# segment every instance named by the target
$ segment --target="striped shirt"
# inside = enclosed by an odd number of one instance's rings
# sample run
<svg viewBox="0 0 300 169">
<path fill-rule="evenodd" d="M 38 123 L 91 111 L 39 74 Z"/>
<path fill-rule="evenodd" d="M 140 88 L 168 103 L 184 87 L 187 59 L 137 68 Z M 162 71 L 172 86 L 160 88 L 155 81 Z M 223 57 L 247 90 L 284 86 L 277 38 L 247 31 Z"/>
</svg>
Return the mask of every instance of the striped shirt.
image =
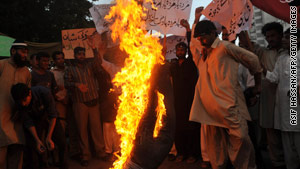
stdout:
<svg viewBox="0 0 300 169">
<path fill-rule="evenodd" d="M 80 103 L 89 102 L 99 98 L 98 89 L 98 82 L 96 76 L 99 73 L 101 65 L 97 59 L 93 59 L 92 62 L 85 62 L 82 67 L 78 66 L 77 62 L 67 68 L 64 77 L 65 82 L 65 86 L 70 94 L 73 102 L 82 102 Z M 85 84 L 87 85 L 88 91 L 84 93 L 79 90 L 75 85 L 77 83 Z"/>
</svg>

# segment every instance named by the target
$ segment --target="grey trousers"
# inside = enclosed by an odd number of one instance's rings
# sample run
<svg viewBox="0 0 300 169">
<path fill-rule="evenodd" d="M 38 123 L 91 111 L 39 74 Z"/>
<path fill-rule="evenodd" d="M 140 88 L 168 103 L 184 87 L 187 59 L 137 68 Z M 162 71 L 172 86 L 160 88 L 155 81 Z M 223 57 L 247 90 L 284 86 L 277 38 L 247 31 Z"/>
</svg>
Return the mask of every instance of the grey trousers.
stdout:
<svg viewBox="0 0 300 169">
<path fill-rule="evenodd" d="M 95 151 L 100 158 L 104 152 L 104 143 L 103 132 L 101 122 L 101 116 L 99 110 L 99 106 L 98 102 L 97 105 L 91 107 L 87 106 L 83 103 L 80 103 L 76 102 L 78 103 L 73 103 L 73 107 L 74 115 L 79 134 L 79 142 L 83 160 L 89 160 L 91 156 L 90 149 L 88 133 L 91 133 L 91 137 L 92 141 L 94 144 Z"/>
</svg>

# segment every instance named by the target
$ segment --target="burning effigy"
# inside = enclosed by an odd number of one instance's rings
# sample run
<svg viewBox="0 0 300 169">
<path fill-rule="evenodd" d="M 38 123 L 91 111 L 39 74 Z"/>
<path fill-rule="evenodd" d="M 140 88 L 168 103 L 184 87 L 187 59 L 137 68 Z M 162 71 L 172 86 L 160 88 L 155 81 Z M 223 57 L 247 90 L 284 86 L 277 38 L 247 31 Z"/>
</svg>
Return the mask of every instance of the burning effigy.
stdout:
<svg viewBox="0 0 300 169">
<path fill-rule="evenodd" d="M 113 164 L 113 168 L 117 169 L 126 168 L 156 168 L 168 153 L 172 145 L 175 126 L 175 116 L 172 101 L 172 90 L 169 71 L 169 66 L 164 61 L 164 57 L 162 53 L 163 48 L 156 37 L 147 34 L 146 25 L 142 18 L 145 17 L 144 9 L 140 1 L 130 0 L 117 0 L 116 5 L 111 8 L 109 15 L 105 16 L 107 20 L 113 18 L 114 22 L 110 28 L 112 32 L 111 36 L 113 40 L 118 40 L 120 43 L 120 49 L 126 52 L 128 56 L 125 61 L 124 67 L 117 73 L 112 81 L 115 86 L 121 89 L 122 93 L 118 99 L 119 104 L 118 111 L 115 123 L 117 131 L 121 137 L 121 154 Z"/>
</svg>

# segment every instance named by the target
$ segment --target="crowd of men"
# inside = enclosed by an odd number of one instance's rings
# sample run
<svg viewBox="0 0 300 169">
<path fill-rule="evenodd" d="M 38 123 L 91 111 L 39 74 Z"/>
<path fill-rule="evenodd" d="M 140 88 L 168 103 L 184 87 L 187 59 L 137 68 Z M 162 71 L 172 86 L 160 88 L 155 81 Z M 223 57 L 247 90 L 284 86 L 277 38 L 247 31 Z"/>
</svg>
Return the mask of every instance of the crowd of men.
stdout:
<svg viewBox="0 0 300 169">
<path fill-rule="evenodd" d="M 196 9 L 194 23 L 192 29 L 186 20 L 181 20 L 181 25 L 186 28 L 188 44 L 181 42 L 176 45 L 176 58 L 158 70 L 160 76 L 153 87 L 166 93 L 166 100 L 168 121 L 159 139 L 150 138 L 152 130 L 148 133 L 148 129 L 154 126 L 148 121 L 153 118 L 153 114 L 147 113 L 141 131 L 147 131 L 147 140 L 143 139 L 141 135 L 137 135 L 137 142 L 132 154 L 128 168 L 157 168 L 170 150 L 174 141 L 177 152 L 175 156 L 169 155 L 169 160 L 180 162 L 194 163 L 201 158 L 201 168 L 221 169 L 231 167 L 238 169 L 268 169 L 261 157 L 262 140 L 265 136 L 270 159 L 272 163 L 272 167 L 278 169 L 300 169 L 300 125 L 291 123 L 290 108 L 300 112 L 299 105 L 295 107 L 290 107 L 290 50 L 291 36 L 295 36 L 298 49 L 300 42 L 300 31 L 291 34 L 290 29 L 283 31 L 283 26 L 276 22 L 268 23 L 261 30 L 268 43 L 267 49 L 248 40 L 245 33 L 239 34 L 240 46 L 228 41 L 226 27 L 223 27 L 222 40 L 217 37 L 220 32 L 212 21 L 206 20 L 199 21 L 203 7 Z M 113 153 L 119 151 L 119 136 L 116 131 L 114 124 L 116 113 L 116 99 L 118 94 L 107 92 L 114 87 L 111 80 L 121 68 L 105 60 L 103 56 L 106 51 L 106 44 L 102 43 L 96 47 L 94 40 L 89 37 L 89 46 L 93 49 L 94 58 L 88 61 L 85 54 L 85 48 L 77 46 L 74 50 L 74 60 L 68 64 L 65 63 L 63 52 L 57 51 L 52 54 L 53 67 L 49 67 L 50 55 L 44 51 L 30 56 L 30 67 L 27 63 L 28 51 L 27 44 L 21 40 L 15 40 L 10 49 L 11 57 L 0 61 L 0 169 L 34 169 L 46 167 L 50 160 L 62 169 L 69 168 L 68 162 L 69 156 L 80 159 L 81 166 L 88 166 L 92 156 L 105 160 L 112 161 L 116 158 Z M 300 78 L 300 55 L 297 54 L 297 77 Z M 172 84 L 173 91 L 169 90 Z M 298 113 L 295 119 L 299 119 Z M 172 124 L 176 126 L 174 130 Z"/>
<path fill-rule="evenodd" d="M 108 127 L 105 134 L 108 135 L 114 134 L 115 137 L 104 137 L 103 134 L 102 124 L 110 123 L 113 124 L 114 117 L 106 118 L 106 121 L 102 121 L 100 111 L 100 95 L 102 96 L 101 100 L 104 101 L 109 89 L 109 84 L 101 85 L 101 91 L 98 90 L 100 83 L 110 83 L 109 76 L 101 67 L 101 62 L 97 56 L 91 61 L 87 61 L 85 57 L 85 48 L 77 47 L 74 50 L 75 61 L 66 68 L 63 52 L 57 51 L 52 54 L 52 59 L 54 63 L 54 67 L 49 67 L 50 55 L 44 51 L 30 56 L 30 67 L 27 63 L 28 50 L 27 45 L 23 40 L 15 40 L 11 47 L 11 57 L 0 61 L 1 69 L 0 78 L 3 83 L 3 87 L 1 84 L 1 111 L 0 115 L 1 119 L 0 140 L 1 144 L 0 163 L 0 168 L 26 168 L 30 169 L 47 167 L 50 158 L 52 163 L 57 165 L 61 168 L 68 168 L 69 154 L 75 158 L 80 158 L 80 162 L 82 166 L 88 166 L 93 153 L 98 158 L 111 161 L 115 157 L 111 154 L 119 150 L 118 135 L 113 127 Z M 113 110 L 106 109 L 106 111 L 111 111 L 115 110 L 112 103 Z M 57 153 L 49 153 L 56 149 Z M 66 140 L 66 134 L 68 137 L 68 143 Z"/>
</svg>

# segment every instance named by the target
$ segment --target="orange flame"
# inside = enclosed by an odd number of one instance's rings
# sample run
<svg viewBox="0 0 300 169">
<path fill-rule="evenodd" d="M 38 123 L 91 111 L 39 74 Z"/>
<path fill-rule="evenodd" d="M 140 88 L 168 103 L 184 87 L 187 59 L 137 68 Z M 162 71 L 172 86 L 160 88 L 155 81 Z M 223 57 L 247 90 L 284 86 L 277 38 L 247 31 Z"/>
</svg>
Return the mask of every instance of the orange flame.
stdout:
<svg viewBox="0 0 300 169">
<path fill-rule="evenodd" d="M 154 131 L 153 133 L 153 137 L 155 138 L 157 137 L 160 130 L 163 125 L 162 120 L 163 116 L 167 115 L 166 114 L 166 109 L 164 103 L 164 95 L 160 93 L 157 91 L 158 100 L 158 104 L 156 110 L 157 114 L 157 118 Z"/>
<path fill-rule="evenodd" d="M 144 9 L 140 4 L 141 0 L 138 2 L 134 0 L 117 0 L 116 5 L 112 7 L 110 13 L 104 18 L 109 19 L 115 19 L 114 23 L 111 27 L 113 40 L 119 39 L 120 43 L 120 49 L 125 50 L 128 56 L 125 61 L 125 65 L 120 72 L 118 72 L 113 80 L 114 85 L 122 89 L 122 93 L 119 97 L 119 107 L 115 123 L 117 131 L 121 136 L 121 156 L 113 163 L 114 169 L 121 169 L 129 158 L 133 147 L 135 138 L 140 120 L 144 113 L 148 103 L 148 96 L 150 85 L 150 80 L 151 72 L 155 64 L 163 64 L 164 58 L 161 52 L 162 48 L 157 38 L 147 35 L 145 22 L 141 19 L 145 16 Z"/>
</svg>

